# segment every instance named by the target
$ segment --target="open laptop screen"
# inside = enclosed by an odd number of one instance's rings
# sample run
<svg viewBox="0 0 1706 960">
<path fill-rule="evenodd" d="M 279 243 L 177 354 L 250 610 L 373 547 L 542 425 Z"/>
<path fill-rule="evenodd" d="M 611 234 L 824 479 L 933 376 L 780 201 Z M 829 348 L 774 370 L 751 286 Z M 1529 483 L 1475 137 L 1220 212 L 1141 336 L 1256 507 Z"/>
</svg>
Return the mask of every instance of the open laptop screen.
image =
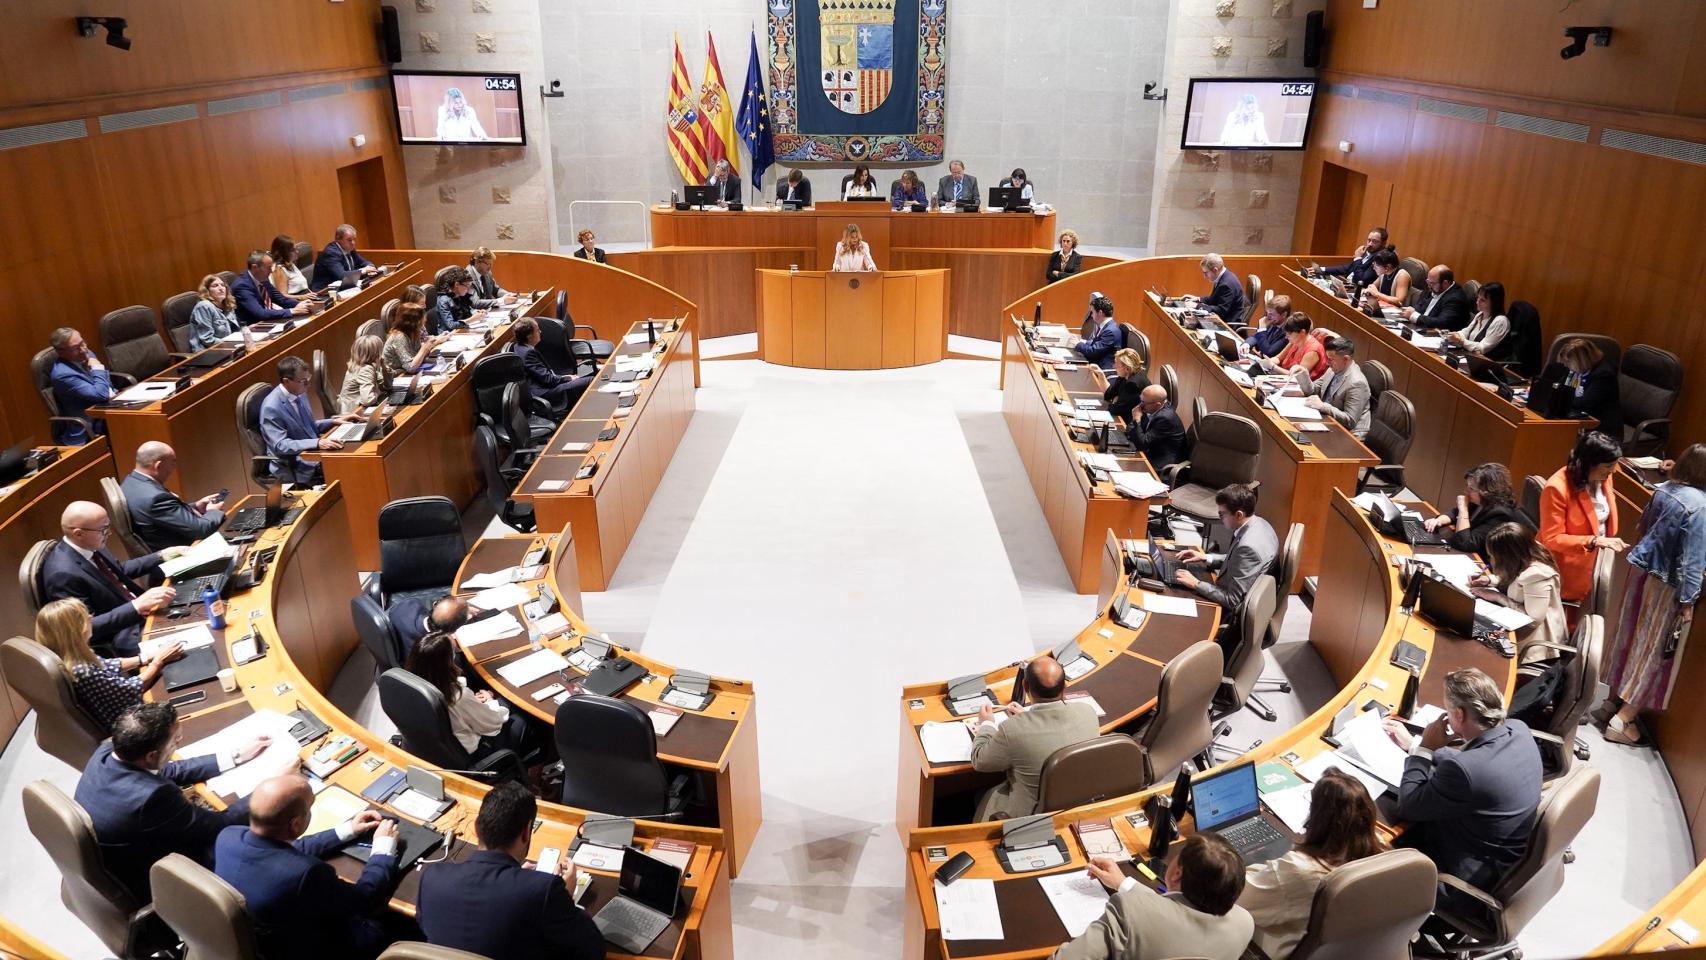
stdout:
<svg viewBox="0 0 1706 960">
<path fill-rule="evenodd" d="M 682 872 L 678 867 L 630 848 L 625 848 L 619 882 L 619 894 L 670 917 L 676 913 Z"/>
<path fill-rule="evenodd" d="M 1200 776 L 1192 782 L 1192 798 L 1196 829 L 1207 830 L 1256 812 L 1259 806 L 1259 796 L 1253 763 L 1241 763 L 1211 776 Z"/>
</svg>

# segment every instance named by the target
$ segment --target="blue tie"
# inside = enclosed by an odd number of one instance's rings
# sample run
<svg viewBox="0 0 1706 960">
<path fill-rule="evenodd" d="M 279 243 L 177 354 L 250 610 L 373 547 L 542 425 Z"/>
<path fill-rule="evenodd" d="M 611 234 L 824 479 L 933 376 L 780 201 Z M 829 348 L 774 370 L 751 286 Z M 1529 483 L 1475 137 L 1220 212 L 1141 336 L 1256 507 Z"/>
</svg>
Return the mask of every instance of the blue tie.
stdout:
<svg viewBox="0 0 1706 960">
<path fill-rule="evenodd" d="M 315 426 L 315 422 L 307 402 L 306 395 L 292 397 L 292 406 L 296 411 L 300 424 L 306 431 L 306 438 L 317 436 L 318 432 Z"/>
<path fill-rule="evenodd" d="M 961 199 L 962 193 L 962 186 L 963 182 L 957 180 L 955 181 L 954 198 L 957 201 Z"/>
</svg>

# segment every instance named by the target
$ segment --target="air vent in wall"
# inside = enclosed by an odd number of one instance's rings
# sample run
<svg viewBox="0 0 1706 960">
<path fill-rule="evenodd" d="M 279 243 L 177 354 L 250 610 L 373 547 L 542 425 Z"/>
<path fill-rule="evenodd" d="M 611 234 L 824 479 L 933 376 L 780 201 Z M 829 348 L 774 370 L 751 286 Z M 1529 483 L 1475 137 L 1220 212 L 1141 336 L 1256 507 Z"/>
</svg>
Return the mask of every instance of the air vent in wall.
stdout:
<svg viewBox="0 0 1706 960">
<path fill-rule="evenodd" d="M 1488 117 L 1488 110 L 1484 108 L 1421 96 L 1417 103 L 1417 110 L 1476 123 L 1485 123 Z"/>
<path fill-rule="evenodd" d="M 8 149 L 82 138 L 87 136 L 87 129 L 84 119 L 71 120 L 17 127 L 6 129 L 0 129 L 0 149 Z"/>
<path fill-rule="evenodd" d="M 1335 83 L 1322 83 L 1321 87 L 1326 93 L 1337 96 L 1346 97 L 1353 97 L 1357 94 L 1355 85 Z"/>
<path fill-rule="evenodd" d="M 346 89 L 346 85 L 340 81 L 291 89 L 288 96 L 292 102 L 297 102 L 342 94 Z"/>
<path fill-rule="evenodd" d="M 264 108 L 279 106 L 283 102 L 279 90 L 244 96 L 208 101 L 208 116 L 216 116 Z"/>
<path fill-rule="evenodd" d="M 1496 116 L 1495 125 L 1503 128 L 1523 131 L 1578 143 L 1586 143 L 1590 129 L 1588 125 L 1504 111 L 1500 111 Z"/>
<path fill-rule="evenodd" d="M 107 134 L 128 130 L 196 119 L 197 113 L 194 104 L 177 105 L 102 116 L 98 118 L 101 132 Z"/>
<path fill-rule="evenodd" d="M 383 89 L 386 85 L 386 77 L 367 77 L 353 80 L 350 85 L 352 90 L 357 91 L 374 90 Z"/>
<path fill-rule="evenodd" d="M 1600 145 L 1685 162 L 1706 165 L 1706 144 L 1627 131 L 1602 129 Z"/>
<path fill-rule="evenodd" d="M 1383 103 L 1406 108 L 1410 107 L 1412 103 L 1412 98 L 1406 94 L 1369 87 L 1357 87 L 1357 95 L 1359 99 Z"/>
</svg>

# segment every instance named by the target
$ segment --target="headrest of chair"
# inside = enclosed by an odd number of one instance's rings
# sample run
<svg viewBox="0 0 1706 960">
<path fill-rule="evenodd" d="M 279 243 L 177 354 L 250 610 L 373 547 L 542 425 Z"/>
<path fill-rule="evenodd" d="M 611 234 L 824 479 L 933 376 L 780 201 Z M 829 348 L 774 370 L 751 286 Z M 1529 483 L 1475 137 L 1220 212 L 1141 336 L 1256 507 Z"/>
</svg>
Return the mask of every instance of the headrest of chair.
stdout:
<svg viewBox="0 0 1706 960">
<path fill-rule="evenodd" d="M 201 299 L 197 291 L 185 291 L 168 297 L 162 304 L 162 316 L 168 328 L 175 328 L 190 324 L 195 304 Z"/>
<path fill-rule="evenodd" d="M 1239 611 L 1241 635 L 1247 640 L 1259 644 L 1259 637 L 1272 619 L 1277 603 L 1277 592 L 1275 578 L 1268 574 L 1263 574 L 1256 579 L 1246 594 Z"/>
<path fill-rule="evenodd" d="M 107 313 L 101 320 L 99 326 L 101 341 L 108 346 L 150 336 L 158 340 L 155 312 L 145 305 L 130 305 Z"/>
<path fill-rule="evenodd" d="M 446 947 L 418 942 L 400 942 L 389 947 L 379 956 L 378 960 L 487 960 L 480 955 Z"/>
<path fill-rule="evenodd" d="M 1351 944 L 1396 931 L 1405 940 L 1433 910 L 1439 873 L 1427 855 L 1412 849 L 1396 849 L 1339 865 L 1324 878 L 1314 897 L 1307 938 L 1317 944 Z"/>
<path fill-rule="evenodd" d="M 1111 733 L 1058 748 L 1047 757 L 1040 773 L 1039 812 L 1064 809 L 1134 792 L 1143 788 L 1143 751 L 1134 739 L 1125 734 Z"/>
<path fill-rule="evenodd" d="M 257 956 L 254 934 L 243 896 L 227 882 L 209 870 L 180 853 L 174 853 L 153 864 L 148 874 L 156 913 L 188 944 L 190 956 L 198 958 L 249 958 Z"/>
<path fill-rule="evenodd" d="M 1239 454 L 1252 455 L 1259 453 L 1261 448 L 1261 435 L 1259 429 L 1253 421 L 1246 417 L 1221 411 L 1210 411 L 1198 426 L 1199 452 L 1204 444 L 1215 447 L 1222 447 Z M 1200 454 L 1193 451 L 1193 463 Z"/>
<path fill-rule="evenodd" d="M 23 637 L 13 637 L 0 644 L 0 670 L 9 685 L 23 697 L 38 714 L 38 723 L 56 722 L 56 718 L 63 718 L 83 726 L 97 744 L 106 736 L 80 706 L 61 658 L 51 650 L 31 639 Z"/>
<path fill-rule="evenodd" d="M 1647 344 L 1636 344 L 1629 347 L 1623 354 L 1621 362 L 1621 371 L 1624 375 L 1666 390 L 1681 389 L 1683 370 L 1680 358 L 1672 352 Z"/>
<path fill-rule="evenodd" d="M 273 387 L 266 383 L 256 383 L 244 388 L 239 395 L 237 403 L 242 415 L 242 426 L 258 431 L 262 405 Z"/>
<path fill-rule="evenodd" d="M 49 553 L 58 541 L 52 540 L 41 540 L 32 545 L 20 563 L 19 572 L 20 591 L 32 619 L 44 603 L 41 572 Z"/>
<path fill-rule="evenodd" d="M 469 758 L 453 735 L 446 703 L 441 693 L 423 679 L 397 666 L 383 671 L 377 682 L 382 708 L 404 739 L 404 748 L 430 764 L 458 769 L 468 763 Z"/>
<path fill-rule="evenodd" d="M 45 390 L 51 388 L 51 370 L 57 359 L 57 354 L 51 347 L 39 351 L 32 357 L 31 364 L 32 377 L 37 390 Z"/>
<path fill-rule="evenodd" d="M 119 910 L 130 912 L 142 907 L 107 871 L 102 861 L 92 822 L 86 811 L 56 786 L 44 779 L 25 785 L 22 792 L 22 804 L 28 828 L 66 878 L 73 878 L 97 892 Z"/>
<path fill-rule="evenodd" d="M 1173 703 L 1210 702 L 1218 688 L 1223 675 L 1224 661 L 1223 651 L 1219 644 L 1211 641 L 1198 641 L 1172 659 L 1162 671 L 1158 691 L 1157 714 L 1162 715 Z"/>
<path fill-rule="evenodd" d="M 378 518 L 378 534 L 381 541 L 395 541 L 442 537 L 450 532 L 461 538 L 461 518 L 453 501 L 446 497 L 434 495 L 398 499 L 385 504 L 380 510 Z"/>
<path fill-rule="evenodd" d="M 471 384 L 475 390 L 496 386 L 498 384 L 521 380 L 524 376 L 524 362 L 518 354 L 505 350 L 481 358 L 474 363 L 471 375 Z"/>
<path fill-rule="evenodd" d="M 628 701 L 595 695 L 584 694 L 567 699 L 556 709 L 555 726 L 560 743 L 564 732 L 573 730 L 573 738 L 582 744 L 583 752 L 628 756 L 656 756 L 656 731 L 646 713 Z"/>
</svg>

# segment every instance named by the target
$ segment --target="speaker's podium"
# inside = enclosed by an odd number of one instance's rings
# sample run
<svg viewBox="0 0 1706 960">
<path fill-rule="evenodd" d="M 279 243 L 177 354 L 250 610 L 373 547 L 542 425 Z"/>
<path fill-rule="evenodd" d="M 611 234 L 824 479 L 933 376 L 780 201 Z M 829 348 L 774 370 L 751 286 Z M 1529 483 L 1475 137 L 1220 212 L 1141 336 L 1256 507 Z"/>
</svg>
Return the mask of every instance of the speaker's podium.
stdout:
<svg viewBox="0 0 1706 960">
<path fill-rule="evenodd" d="M 759 269 L 757 275 L 759 358 L 775 364 L 822 369 L 879 369 L 905 367 L 941 361 L 947 353 L 949 286 L 947 269 L 853 273 Z"/>
</svg>

